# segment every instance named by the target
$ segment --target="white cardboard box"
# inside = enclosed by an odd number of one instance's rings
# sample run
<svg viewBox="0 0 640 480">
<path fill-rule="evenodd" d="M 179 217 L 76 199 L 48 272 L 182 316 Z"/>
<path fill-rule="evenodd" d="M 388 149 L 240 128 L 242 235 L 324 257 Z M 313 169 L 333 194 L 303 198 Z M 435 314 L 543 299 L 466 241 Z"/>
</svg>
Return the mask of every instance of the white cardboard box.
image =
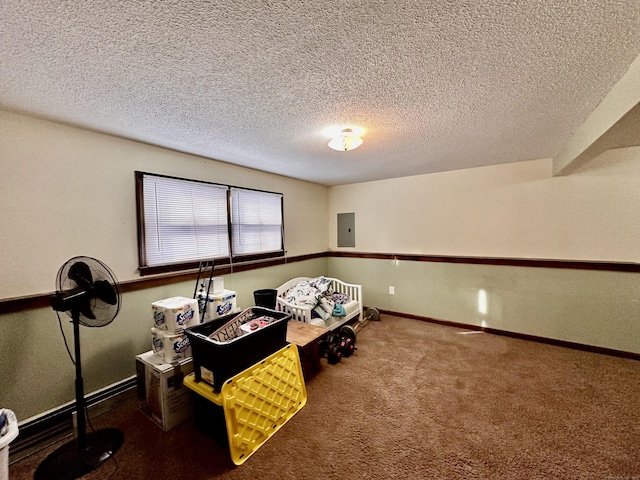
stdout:
<svg viewBox="0 0 640 480">
<path fill-rule="evenodd" d="M 166 432 L 193 415 L 193 401 L 191 391 L 182 384 L 183 377 L 193 372 L 193 366 L 191 357 L 174 364 L 163 363 L 161 359 L 152 350 L 136 356 L 136 370 L 138 407 Z"/>
<path fill-rule="evenodd" d="M 189 299 L 191 298 L 177 296 L 157 301 L 152 303 L 153 318 L 155 327 L 176 334 L 183 333 L 186 328 L 200 323 L 198 303 L 196 299 Z"/>
<path fill-rule="evenodd" d="M 228 314 L 233 313 L 237 310 L 237 299 L 235 291 L 228 290 L 224 289 L 223 292 L 216 294 L 209 294 L 209 301 L 205 316 L 205 320 L 209 320 L 216 319 Z"/>
</svg>

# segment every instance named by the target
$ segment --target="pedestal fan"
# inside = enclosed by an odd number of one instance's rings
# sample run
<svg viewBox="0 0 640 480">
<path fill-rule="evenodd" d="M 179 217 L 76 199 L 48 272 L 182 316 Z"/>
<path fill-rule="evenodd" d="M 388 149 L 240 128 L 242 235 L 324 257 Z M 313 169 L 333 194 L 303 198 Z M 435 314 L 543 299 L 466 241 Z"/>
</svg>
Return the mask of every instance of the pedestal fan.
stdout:
<svg viewBox="0 0 640 480">
<path fill-rule="evenodd" d="M 84 387 L 82 378 L 79 325 L 90 327 L 101 327 L 111 323 L 120 310 L 121 298 L 115 277 L 109 268 L 97 259 L 79 256 L 68 260 L 58 271 L 55 295 L 50 297 L 51 306 L 55 311 L 67 313 L 72 319 L 74 336 L 76 381 L 75 386 L 77 417 L 77 437 L 54 451 L 40 464 L 35 473 L 34 479 L 74 479 L 82 476 L 98 467 L 112 456 L 122 444 L 124 439 L 123 433 L 116 429 L 104 429 L 86 433 Z"/>
</svg>

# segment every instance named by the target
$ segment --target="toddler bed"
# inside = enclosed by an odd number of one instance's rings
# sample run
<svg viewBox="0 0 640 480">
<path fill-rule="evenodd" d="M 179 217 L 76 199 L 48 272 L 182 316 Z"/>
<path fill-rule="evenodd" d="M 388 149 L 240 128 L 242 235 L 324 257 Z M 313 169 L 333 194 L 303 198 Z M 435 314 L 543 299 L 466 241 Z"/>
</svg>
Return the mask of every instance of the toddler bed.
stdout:
<svg viewBox="0 0 640 480">
<path fill-rule="evenodd" d="M 363 311 L 362 300 L 362 289 L 361 285 L 347 283 L 335 278 L 323 277 L 298 277 L 290 280 L 277 288 L 276 309 L 291 315 L 292 319 L 312 324 L 333 330 L 353 319 L 362 318 Z"/>
</svg>

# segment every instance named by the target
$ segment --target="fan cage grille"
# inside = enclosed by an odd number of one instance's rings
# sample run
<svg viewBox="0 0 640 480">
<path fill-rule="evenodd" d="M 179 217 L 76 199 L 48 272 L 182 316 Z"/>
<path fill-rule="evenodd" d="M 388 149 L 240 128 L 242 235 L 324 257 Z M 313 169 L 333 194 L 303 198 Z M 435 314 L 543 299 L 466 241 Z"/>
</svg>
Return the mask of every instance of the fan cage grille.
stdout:
<svg viewBox="0 0 640 480">
<path fill-rule="evenodd" d="M 62 265 L 57 274 L 56 287 L 57 292 L 60 293 L 81 288 L 83 287 L 69 276 L 70 270 L 78 263 L 84 263 L 88 268 L 91 273 L 91 280 L 94 284 L 100 281 L 108 282 L 114 292 L 116 299 L 115 305 L 110 304 L 94 296 L 90 300 L 90 310 L 96 318 L 92 320 L 79 311 L 79 321 L 83 326 L 92 327 L 99 327 L 104 326 L 112 322 L 117 315 L 119 311 L 121 303 L 121 293 L 115 275 L 108 266 L 99 260 L 92 257 L 84 256 L 77 256 L 70 259 Z M 65 312 L 70 318 L 74 313 L 70 310 Z"/>
</svg>

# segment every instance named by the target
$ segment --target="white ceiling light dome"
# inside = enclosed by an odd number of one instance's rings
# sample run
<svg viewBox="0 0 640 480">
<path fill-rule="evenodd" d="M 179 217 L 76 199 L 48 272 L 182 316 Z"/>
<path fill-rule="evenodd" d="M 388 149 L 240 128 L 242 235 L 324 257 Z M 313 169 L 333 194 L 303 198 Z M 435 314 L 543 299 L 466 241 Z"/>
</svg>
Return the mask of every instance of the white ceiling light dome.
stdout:
<svg viewBox="0 0 640 480">
<path fill-rule="evenodd" d="M 333 134 L 333 138 L 329 141 L 328 146 L 333 149 L 339 151 L 347 151 L 352 150 L 362 145 L 363 141 L 361 137 L 362 133 L 362 129 L 356 130 L 350 127 L 343 128 L 337 133 Z"/>
</svg>

